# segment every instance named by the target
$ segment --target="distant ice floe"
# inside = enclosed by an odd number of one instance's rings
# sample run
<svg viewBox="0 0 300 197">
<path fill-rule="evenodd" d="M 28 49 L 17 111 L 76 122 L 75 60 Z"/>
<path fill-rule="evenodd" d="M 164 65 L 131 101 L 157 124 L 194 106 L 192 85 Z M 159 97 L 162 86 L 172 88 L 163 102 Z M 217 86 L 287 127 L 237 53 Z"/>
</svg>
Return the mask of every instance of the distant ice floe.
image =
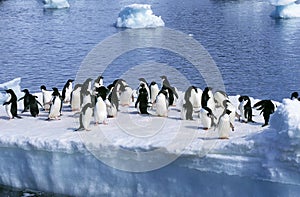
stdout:
<svg viewBox="0 0 300 197">
<path fill-rule="evenodd" d="M 269 0 L 270 4 L 275 6 L 275 10 L 271 13 L 271 17 L 278 18 L 293 18 L 300 17 L 300 4 L 296 4 L 297 0 Z"/>
<path fill-rule="evenodd" d="M 5 90 L 10 89 L 12 89 L 15 93 L 18 98 L 21 97 L 24 93 L 21 92 L 20 81 L 21 83 L 21 78 L 16 78 L 12 80 L 4 83 L 0 84 L 0 104 L 4 103 L 7 97 L 7 93 L 6 95 Z"/>
<path fill-rule="evenodd" d="M 116 22 L 116 27 L 129 28 L 153 28 L 158 27 L 165 26 L 165 22 L 160 18 L 162 17 L 154 15 L 150 5 L 146 4 L 134 4 L 123 7 L 120 12 Z"/>
<path fill-rule="evenodd" d="M 67 0 L 44 0 L 45 5 L 44 6 L 45 9 L 54 9 L 69 8 L 70 6 Z"/>
</svg>

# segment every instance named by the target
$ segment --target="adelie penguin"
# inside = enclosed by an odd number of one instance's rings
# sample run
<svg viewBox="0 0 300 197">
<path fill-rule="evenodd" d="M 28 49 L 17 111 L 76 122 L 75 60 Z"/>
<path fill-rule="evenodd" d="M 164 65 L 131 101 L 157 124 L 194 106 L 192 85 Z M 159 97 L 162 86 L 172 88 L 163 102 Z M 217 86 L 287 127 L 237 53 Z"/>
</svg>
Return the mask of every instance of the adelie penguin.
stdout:
<svg viewBox="0 0 300 197">
<path fill-rule="evenodd" d="M 51 104 L 49 113 L 48 118 L 47 120 L 56 119 L 60 119 L 58 118 L 61 114 L 62 102 L 61 96 L 57 88 L 53 88 L 53 92 L 52 95 L 53 97 L 51 101 Z"/>
<path fill-rule="evenodd" d="M 154 81 L 152 81 L 149 86 L 150 96 L 150 102 L 152 105 L 153 108 L 153 105 L 159 92 L 160 91 L 158 86 L 156 82 Z"/>
<path fill-rule="evenodd" d="M 229 136 L 230 130 L 234 131 L 234 127 L 230 120 L 230 115 L 231 111 L 227 109 L 225 109 L 223 114 L 220 117 L 217 126 L 218 131 L 219 135 L 219 139 L 229 139 Z"/>
<path fill-rule="evenodd" d="M 225 108 L 224 104 L 224 100 L 225 101 L 229 99 L 227 94 L 223 91 L 218 90 L 218 91 L 215 92 L 213 96 L 216 104 L 216 107 L 220 107 Z"/>
<path fill-rule="evenodd" d="M 169 103 L 168 94 L 168 90 L 163 89 L 163 90 L 160 91 L 156 99 L 156 111 L 157 115 L 163 117 L 167 117 L 168 115 L 168 109 Z"/>
<path fill-rule="evenodd" d="M 80 115 L 79 120 L 79 124 L 80 124 L 79 128 L 74 131 L 80 131 L 84 130 L 89 131 L 91 130 L 90 127 L 89 128 L 92 118 L 94 109 L 93 111 L 93 105 L 90 103 L 86 103 L 88 104 L 84 105 L 81 111 L 82 112 L 78 112 Z"/>
<path fill-rule="evenodd" d="M 146 90 L 148 95 L 148 103 L 152 102 L 150 100 L 150 91 L 149 86 L 147 82 L 144 78 L 139 78 L 138 80 L 140 81 L 139 88 L 138 87 L 138 92 L 137 92 L 139 95 L 139 90 L 140 90 L 142 86 L 141 85 L 143 84 L 145 86 L 143 86 Z"/>
<path fill-rule="evenodd" d="M 51 91 L 47 90 L 45 85 L 42 85 L 40 88 L 42 92 L 43 100 L 43 107 L 46 112 L 48 112 L 49 111 L 52 97 L 52 92 L 54 91 Z"/>
<path fill-rule="evenodd" d="M 291 100 L 300 100 L 298 92 L 293 92 L 291 95 Z"/>
<path fill-rule="evenodd" d="M 162 86 L 161 90 L 167 90 L 168 96 L 168 102 L 169 106 L 172 105 L 174 105 L 175 97 L 178 99 L 178 95 L 175 87 L 172 87 L 169 82 L 166 76 L 160 76 L 160 77 L 162 80 Z"/>
<path fill-rule="evenodd" d="M 199 113 L 200 121 L 203 127 L 203 130 L 207 130 L 213 127 L 214 125 L 215 127 L 215 123 L 214 121 L 216 118 L 211 109 L 210 108 L 205 106 L 201 108 Z"/>
<path fill-rule="evenodd" d="M 247 96 L 240 96 L 238 99 L 240 103 L 238 108 L 240 111 L 240 113 L 241 121 L 246 123 L 249 122 L 255 122 L 252 119 L 252 110 L 250 98 Z"/>
<path fill-rule="evenodd" d="M 24 100 L 23 103 L 24 107 L 22 112 L 21 113 L 27 112 L 29 109 L 30 95 L 29 91 L 27 90 L 29 89 L 24 89 L 21 91 L 25 93 L 26 94 L 17 101 Z"/>
<path fill-rule="evenodd" d="M 261 110 L 260 114 L 264 114 L 263 115 L 265 122 L 262 126 L 263 127 L 268 125 L 269 123 L 270 115 L 274 113 L 275 109 L 275 106 L 271 100 L 262 100 L 254 104 L 253 108 L 257 108 L 257 110 Z"/>
<path fill-rule="evenodd" d="M 206 107 L 210 108 L 214 113 L 215 107 L 215 103 L 213 94 L 212 89 L 213 88 L 207 87 L 203 90 L 203 91 L 201 99 L 201 105 L 202 107 Z"/>
<path fill-rule="evenodd" d="M 71 93 L 73 89 L 73 84 L 71 83 L 75 80 L 69 79 L 64 86 L 62 92 L 62 99 L 64 103 L 69 103 L 71 99 Z"/>
<path fill-rule="evenodd" d="M 5 107 L 6 112 L 9 118 L 12 119 L 15 117 L 17 118 L 21 118 L 22 117 L 18 116 L 17 111 L 17 97 L 12 89 L 7 89 L 9 90 L 5 90 L 8 95 L 8 97 L 4 103 L 3 104 Z"/>
<path fill-rule="evenodd" d="M 34 95 L 31 95 L 30 93 L 29 102 L 29 106 L 30 112 L 33 117 L 37 117 L 39 114 L 39 109 L 38 105 L 41 105 L 39 106 L 43 107 L 41 103 L 37 100 L 36 100 L 38 97 Z"/>
<path fill-rule="evenodd" d="M 200 108 L 201 106 L 201 95 L 202 91 L 196 87 L 195 86 L 191 86 L 185 91 L 183 104 L 181 114 L 183 120 L 193 120 L 193 114 L 194 108 Z"/>
<path fill-rule="evenodd" d="M 81 96 L 81 92 L 82 84 L 76 84 L 71 94 L 71 110 L 74 111 L 80 111 L 81 107 L 81 100 L 83 97 Z"/>
<path fill-rule="evenodd" d="M 139 109 L 139 113 L 144 114 L 149 114 L 147 110 L 148 106 L 148 93 L 146 88 L 144 87 L 146 87 L 144 83 L 142 83 L 140 84 L 141 88 L 139 88 L 139 92 L 137 100 L 135 104 L 135 108 L 138 108 Z"/>
</svg>

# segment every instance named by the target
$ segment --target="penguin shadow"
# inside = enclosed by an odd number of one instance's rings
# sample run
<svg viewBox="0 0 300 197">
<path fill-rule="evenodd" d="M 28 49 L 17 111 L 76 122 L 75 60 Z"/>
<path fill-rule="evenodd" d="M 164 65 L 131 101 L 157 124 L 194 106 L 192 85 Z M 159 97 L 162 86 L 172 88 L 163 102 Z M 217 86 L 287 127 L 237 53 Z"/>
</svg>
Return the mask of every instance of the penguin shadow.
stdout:
<svg viewBox="0 0 300 197">
<path fill-rule="evenodd" d="M 173 120 L 183 120 L 179 117 L 168 117 L 170 116 L 166 117 L 167 118 Z"/>
<path fill-rule="evenodd" d="M 3 120 L 10 120 L 10 118 L 6 116 L 0 116 L 0 119 Z"/>
<path fill-rule="evenodd" d="M 185 128 L 189 129 L 198 130 L 202 128 L 198 126 L 188 125 L 186 126 L 185 127 Z"/>
<path fill-rule="evenodd" d="M 207 140 L 217 140 L 220 138 L 216 137 L 199 137 L 196 139 Z"/>
</svg>

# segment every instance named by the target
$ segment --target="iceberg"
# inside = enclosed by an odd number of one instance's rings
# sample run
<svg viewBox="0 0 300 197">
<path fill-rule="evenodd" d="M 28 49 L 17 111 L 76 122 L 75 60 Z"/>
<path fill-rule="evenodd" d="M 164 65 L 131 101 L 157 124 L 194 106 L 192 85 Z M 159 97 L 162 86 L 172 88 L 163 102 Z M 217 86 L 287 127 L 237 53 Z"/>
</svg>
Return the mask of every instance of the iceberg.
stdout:
<svg viewBox="0 0 300 197">
<path fill-rule="evenodd" d="M 0 104 L 1 104 L 6 101 L 7 96 L 6 98 L 6 92 L 5 94 L 4 90 L 11 89 L 14 91 L 17 97 L 21 97 L 24 93 L 21 92 L 20 81 L 21 83 L 21 78 L 16 78 L 12 80 L 4 83 L 0 84 L 0 92 L 1 90 L 0 97 Z"/>
<path fill-rule="evenodd" d="M 44 6 L 45 9 L 54 9 L 69 8 L 70 6 L 67 0 L 44 0 L 45 5 Z"/>
<path fill-rule="evenodd" d="M 61 120 L 46 121 L 48 113 L 41 111 L 39 117 L 35 118 L 25 113 L 21 115 L 22 119 L 7 120 L 4 107 L 0 105 L 0 123 L 1 127 L 0 138 L 0 184 L 21 189 L 28 189 L 74 196 L 180 196 L 211 195 L 212 190 L 215 196 L 237 196 L 241 195 L 258 196 L 297 196 L 300 191 L 300 101 L 285 99 L 280 103 L 276 102 L 277 108 L 271 118 L 269 127 L 261 127 L 264 121 L 259 111 L 253 109 L 255 123 L 242 123 L 235 120 L 235 131 L 230 133 L 230 140 L 219 140 L 217 132 L 212 129 L 208 131 L 200 129 L 200 124 L 196 116 L 194 121 L 179 120 L 180 112 L 178 107 L 172 105 L 167 118 L 142 116 L 137 113 L 132 102 L 130 107 L 120 107 L 119 117 L 108 119 L 108 125 L 91 125 L 91 131 L 74 131 L 79 126 L 78 115 L 68 110 L 68 106 L 64 103 Z M 161 123 L 159 132 L 153 134 L 145 128 L 143 133 L 139 132 L 131 133 L 132 126 L 136 124 L 146 128 L 153 120 Z M 169 158 L 173 161 L 155 169 L 137 172 L 139 167 L 145 167 Z M 20 91 L 20 78 L 8 82 L 1 84 L 1 89 L 10 88 Z M 234 106 L 238 106 L 238 96 L 228 96 Z M 42 94 L 38 92 L 36 94 L 41 101 Z M 251 98 L 252 104 L 260 100 Z M 180 99 L 185 94 L 180 91 Z M 178 100 L 177 106 L 183 101 Z"/>
<path fill-rule="evenodd" d="M 154 15 L 150 5 L 146 4 L 132 4 L 122 8 L 118 16 L 116 23 L 116 27 L 127 28 L 153 28 L 158 27 L 165 26 L 165 24 L 161 17 L 159 16 Z"/>
<path fill-rule="evenodd" d="M 275 10 L 271 13 L 271 17 L 276 18 L 295 18 L 300 17 L 300 4 L 297 4 L 297 0 L 269 0 L 270 4 L 274 6 L 275 6 Z"/>
</svg>

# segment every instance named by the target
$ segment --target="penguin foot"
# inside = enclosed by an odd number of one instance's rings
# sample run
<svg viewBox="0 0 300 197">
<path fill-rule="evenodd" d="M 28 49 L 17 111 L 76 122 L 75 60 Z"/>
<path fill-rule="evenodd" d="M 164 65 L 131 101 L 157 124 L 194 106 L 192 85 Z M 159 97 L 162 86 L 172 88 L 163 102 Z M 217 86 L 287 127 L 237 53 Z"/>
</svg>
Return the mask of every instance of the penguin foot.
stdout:
<svg viewBox="0 0 300 197">
<path fill-rule="evenodd" d="M 264 127 L 268 125 L 267 123 L 266 123 L 261 126 Z"/>
<path fill-rule="evenodd" d="M 203 130 L 208 130 L 208 128 L 206 127 L 204 127 Z"/>
</svg>

